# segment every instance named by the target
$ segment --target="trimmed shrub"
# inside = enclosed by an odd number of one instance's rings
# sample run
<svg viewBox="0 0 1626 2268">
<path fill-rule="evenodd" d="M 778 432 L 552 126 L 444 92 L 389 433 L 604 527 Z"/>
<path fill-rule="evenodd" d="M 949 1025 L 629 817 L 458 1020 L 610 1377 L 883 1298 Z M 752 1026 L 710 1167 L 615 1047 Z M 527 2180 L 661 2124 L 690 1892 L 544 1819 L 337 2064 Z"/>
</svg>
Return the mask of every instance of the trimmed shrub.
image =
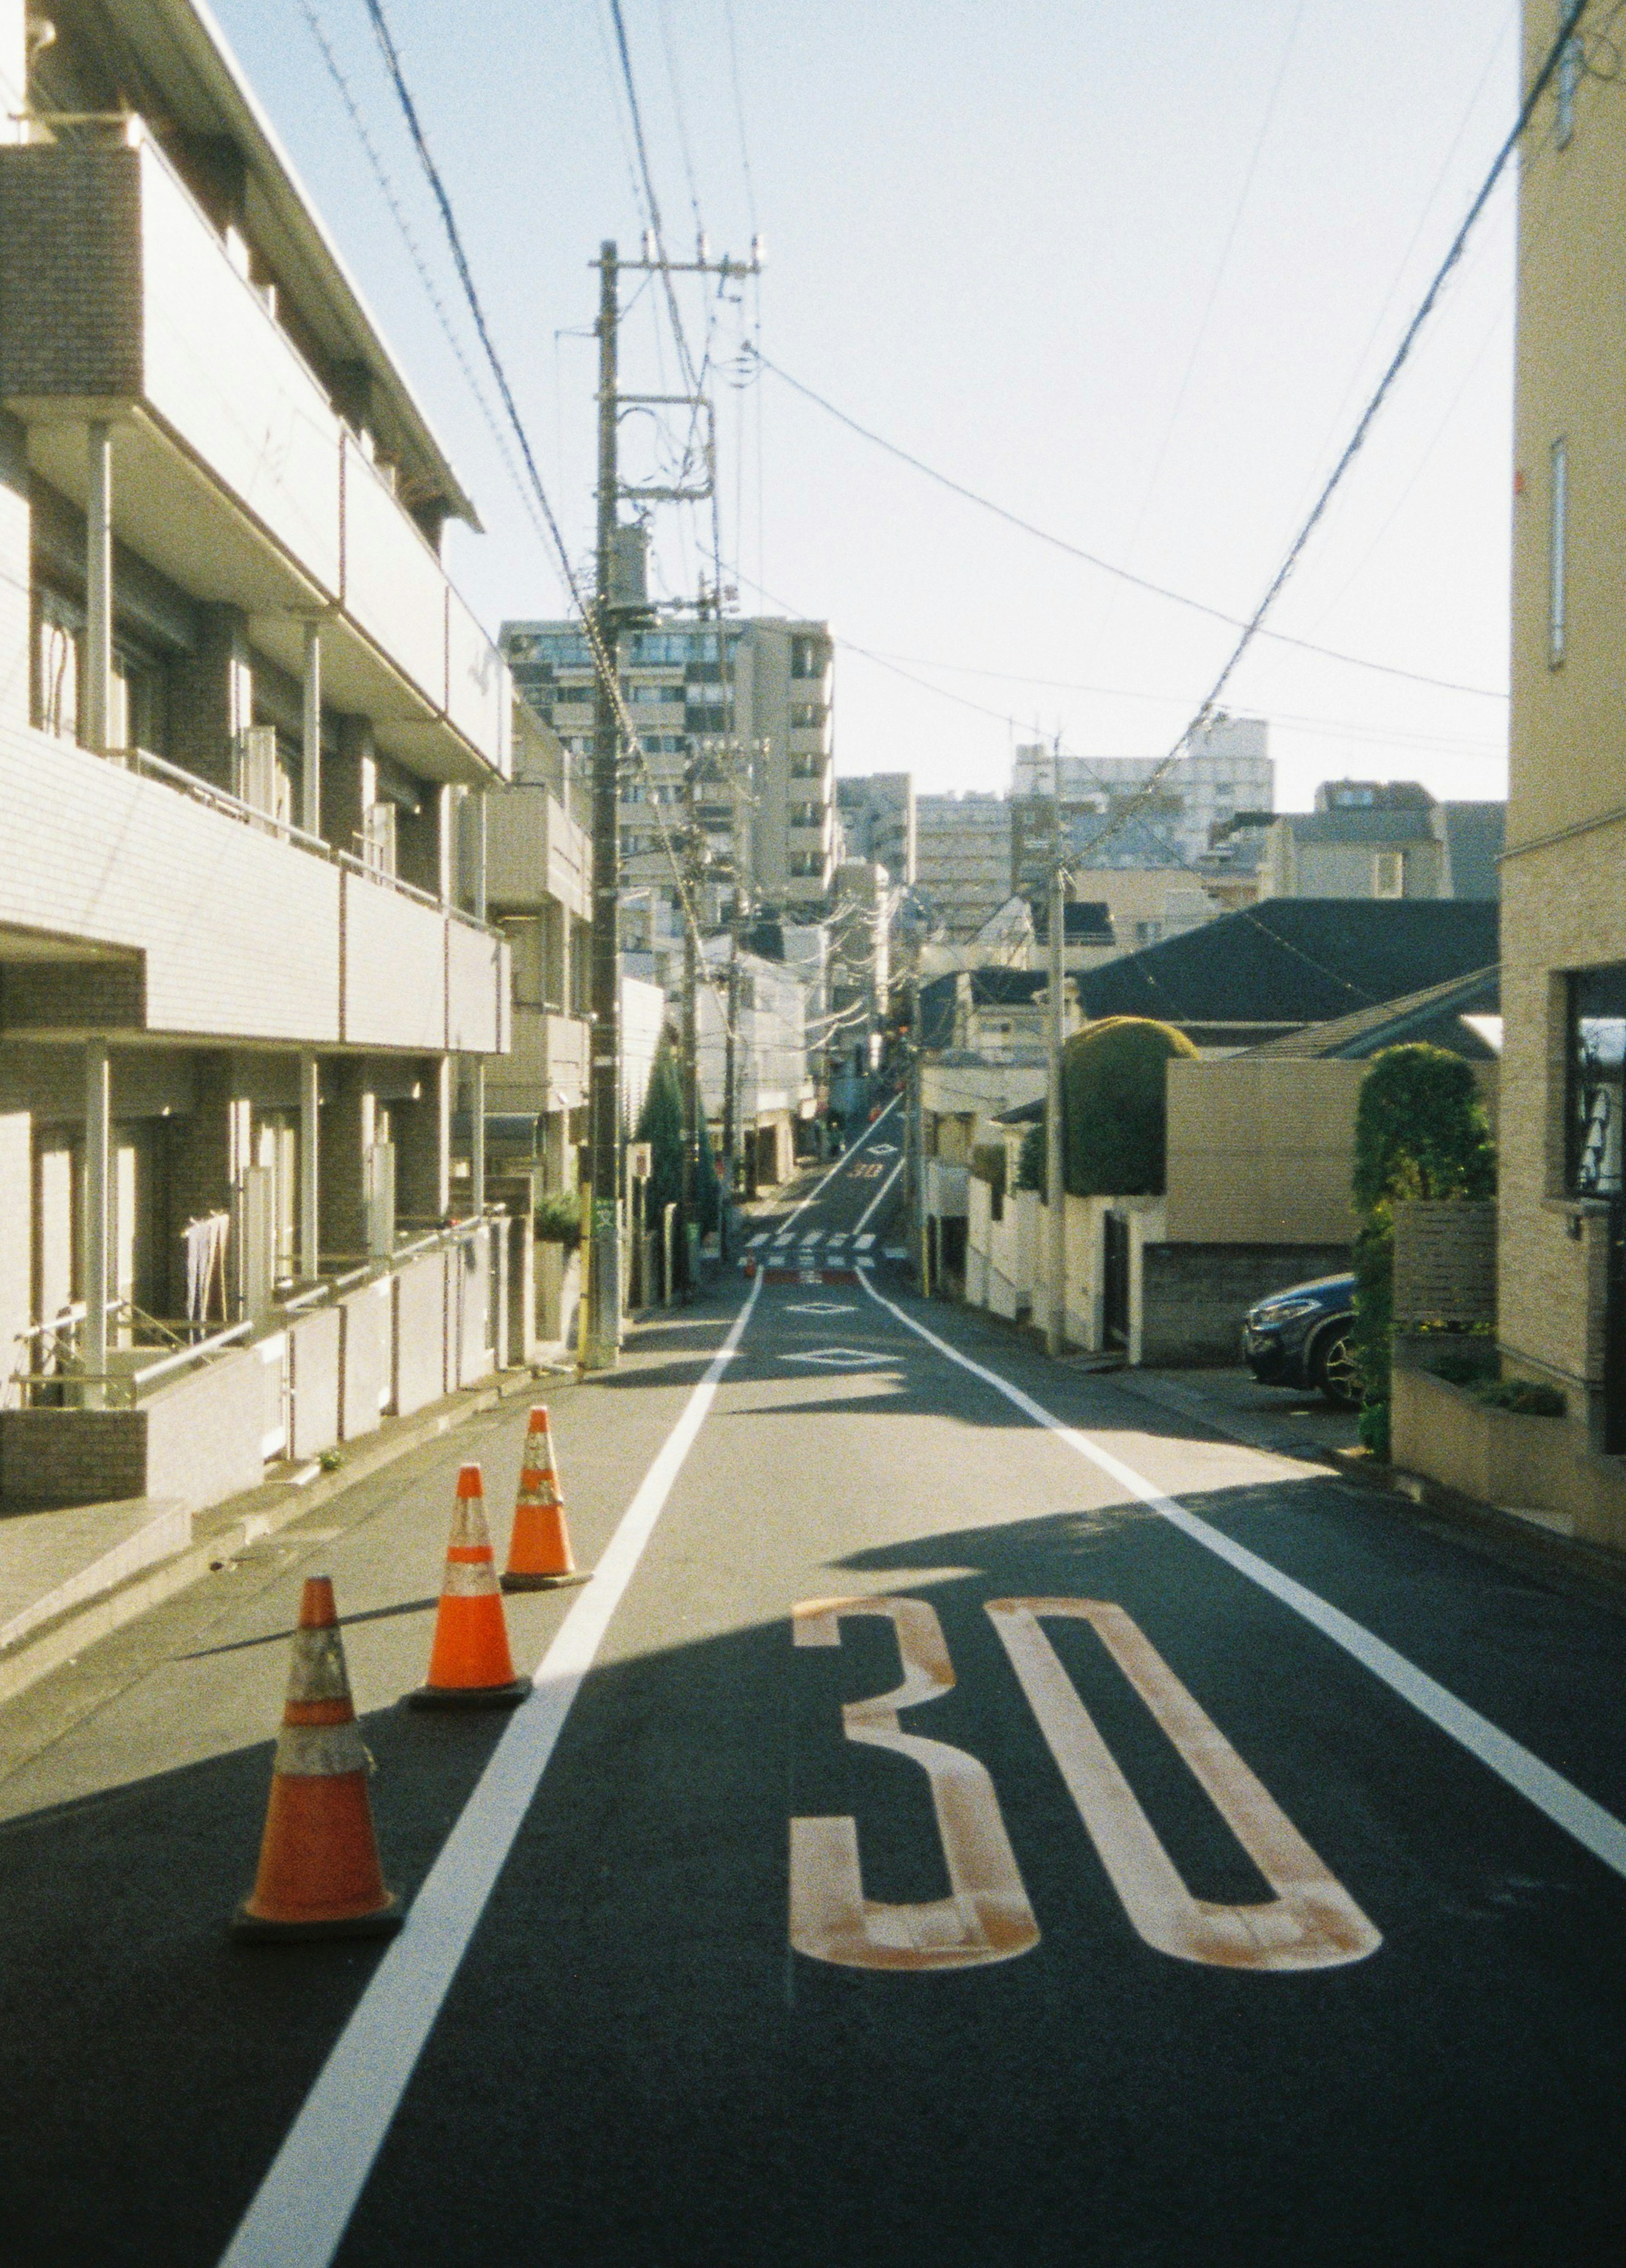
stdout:
<svg viewBox="0 0 1626 2268">
<path fill-rule="evenodd" d="M 1194 1058 L 1197 1051 L 1183 1034 L 1169 1025 L 1142 1018 L 1109 1018 L 1086 1027 L 1067 1041 L 1063 1059 L 1064 1181 L 1069 1196 L 1160 1195 L 1166 1188 L 1166 1065 L 1171 1058 Z"/>
<path fill-rule="evenodd" d="M 1354 1245 L 1356 1342 L 1367 1403 L 1387 1404 L 1392 1387 L 1394 1204 L 1408 1199 L 1485 1200 L 1496 1191 L 1496 1153 L 1472 1071 L 1466 1060 L 1431 1045 L 1409 1044 L 1380 1051 L 1362 1083 L 1357 1110 L 1352 1193 L 1362 1223 Z"/>
<path fill-rule="evenodd" d="M 1035 1191 L 1044 1199 L 1048 1191 L 1046 1127 L 1041 1121 L 1029 1127 L 1025 1133 L 1019 1154 L 1017 1178 L 1017 1189 Z"/>
<path fill-rule="evenodd" d="M 996 1209 L 1003 1202 L 1006 1182 L 1006 1147 L 1002 1142 L 979 1144 L 973 1146 L 970 1160 L 970 1174 L 990 1188 Z"/>
<path fill-rule="evenodd" d="M 538 1202 L 534 1216 L 535 1235 L 541 1241 L 558 1243 L 571 1250 L 579 1243 L 581 1205 L 579 1195 L 570 1190 L 545 1194 Z"/>
<path fill-rule="evenodd" d="M 1485 1381 L 1472 1388 L 1475 1399 L 1489 1405 L 1519 1414 L 1560 1418 L 1565 1415 L 1567 1406 L 1563 1395 L 1557 1388 L 1538 1382 L 1517 1379 Z"/>
</svg>

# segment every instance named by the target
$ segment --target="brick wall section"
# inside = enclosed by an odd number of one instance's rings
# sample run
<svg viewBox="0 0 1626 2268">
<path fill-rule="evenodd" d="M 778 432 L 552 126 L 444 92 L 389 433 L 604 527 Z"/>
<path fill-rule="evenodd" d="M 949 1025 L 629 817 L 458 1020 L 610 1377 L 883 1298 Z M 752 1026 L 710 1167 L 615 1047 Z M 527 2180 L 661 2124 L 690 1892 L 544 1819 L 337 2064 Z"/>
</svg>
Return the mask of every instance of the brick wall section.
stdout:
<svg viewBox="0 0 1626 2268">
<path fill-rule="evenodd" d="M 64 147 L 7 147 L 0 156 L 0 389 L 9 397 L 137 398 L 143 389 L 140 156 L 135 149 Z"/>
<path fill-rule="evenodd" d="M 10 1506 L 44 1508 L 125 1499 L 147 1495 L 147 1410 L 0 1410 L 0 1494 Z"/>
<path fill-rule="evenodd" d="M 1240 1359 L 1240 1329 L 1247 1309 L 1262 1298 L 1306 1281 L 1346 1270 L 1351 1263 L 1348 1246 L 1147 1244 L 1144 1248 L 1142 1362 L 1147 1366 L 1233 1364 Z"/>
</svg>

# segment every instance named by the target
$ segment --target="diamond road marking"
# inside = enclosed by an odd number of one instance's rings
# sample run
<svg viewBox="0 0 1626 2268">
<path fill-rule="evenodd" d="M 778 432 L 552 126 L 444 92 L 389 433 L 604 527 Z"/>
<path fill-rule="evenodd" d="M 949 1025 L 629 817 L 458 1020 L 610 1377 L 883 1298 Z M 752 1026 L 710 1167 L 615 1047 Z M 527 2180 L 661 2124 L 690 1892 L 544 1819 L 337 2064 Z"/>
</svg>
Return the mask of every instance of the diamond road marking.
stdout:
<svg viewBox="0 0 1626 2268">
<path fill-rule="evenodd" d="M 848 1314 L 858 1311 L 854 1303 L 820 1301 L 795 1303 L 787 1307 L 784 1312 L 796 1314 Z"/>
<path fill-rule="evenodd" d="M 876 1157 L 897 1155 L 898 1145 L 884 1142 L 869 1144 L 867 1146 L 871 1155 Z"/>
<path fill-rule="evenodd" d="M 883 1363 L 895 1363 L 899 1358 L 890 1351 L 866 1351 L 838 1346 L 803 1352 L 781 1354 L 779 1359 L 788 1362 L 801 1362 L 842 1369 L 871 1368 Z"/>
</svg>

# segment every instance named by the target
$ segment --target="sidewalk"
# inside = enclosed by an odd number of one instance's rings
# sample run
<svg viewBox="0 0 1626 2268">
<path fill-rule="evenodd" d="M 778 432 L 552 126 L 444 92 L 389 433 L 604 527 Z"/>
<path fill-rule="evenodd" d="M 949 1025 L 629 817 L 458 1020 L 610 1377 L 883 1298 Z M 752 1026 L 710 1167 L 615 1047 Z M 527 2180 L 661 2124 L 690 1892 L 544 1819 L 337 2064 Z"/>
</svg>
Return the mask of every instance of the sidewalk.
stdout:
<svg viewBox="0 0 1626 2268">
<path fill-rule="evenodd" d="M 319 1463 L 271 1469 L 261 1487 L 201 1511 L 147 1498 L 54 1510 L 0 1511 L 0 1704 L 97 1640 L 126 1624 L 232 1557 L 417 1447 L 508 1399 L 533 1389 L 535 1381 L 528 1368 L 499 1374 L 483 1385 L 446 1397 L 403 1419 L 392 1419 L 343 1454 L 342 1462 L 326 1472 Z"/>
</svg>

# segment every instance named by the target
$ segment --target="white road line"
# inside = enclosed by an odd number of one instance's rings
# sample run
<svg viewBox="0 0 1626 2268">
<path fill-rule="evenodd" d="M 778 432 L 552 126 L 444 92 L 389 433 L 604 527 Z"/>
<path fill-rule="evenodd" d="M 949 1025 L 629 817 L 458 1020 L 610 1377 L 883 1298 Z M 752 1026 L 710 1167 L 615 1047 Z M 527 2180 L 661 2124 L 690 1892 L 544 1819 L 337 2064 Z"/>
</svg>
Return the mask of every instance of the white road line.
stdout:
<svg viewBox="0 0 1626 2268">
<path fill-rule="evenodd" d="M 1514 1740 L 1357 1623 L 1166 1495 L 1139 1473 L 997 1373 L 963 1354 L 878 1292 L 867 1275 L 858 1278 L 872 1299 L 953 1363 L 977 1377 L 1194 1541 L 1223 1559 L 1319 1630 L 1619 1875 L 1626 1879 L 1626 1824 Z"/>
<path fill-rule="evenodd" d="M 578 1594 L 535 1674 L 533 1692 L 513 1716 L 409 1911 L 403 1931 L 386 1953 L 320 2073 L 222 2259 L 221 2268 L 329 2268 L 430 2030 L 542 1778 L 574 1701 L 745 1331 L 761 1286 L 760 1276 L 604 1550 L 591 1585 Z"/>
<path fill-rule="evenodd" d="M 787 1229 L 818 1197 L 831 1180 L 857 1157 L 864 1145 L 881 1126 L 889 1114 L 901 1101 L 901 1096 L 895 1096 L 883 1108 L 877 1118 L 850 1150 L 837 1160 L 814 1187 L 785 1218 L 784 1226 Z"/>
<path fill-rule="evenodd" d="M 855 1226 L 855 1230 L 863 1229 L 903 1170 L 904 1160 L 901 1157 L 886 1177 Z"/>
</svg>

